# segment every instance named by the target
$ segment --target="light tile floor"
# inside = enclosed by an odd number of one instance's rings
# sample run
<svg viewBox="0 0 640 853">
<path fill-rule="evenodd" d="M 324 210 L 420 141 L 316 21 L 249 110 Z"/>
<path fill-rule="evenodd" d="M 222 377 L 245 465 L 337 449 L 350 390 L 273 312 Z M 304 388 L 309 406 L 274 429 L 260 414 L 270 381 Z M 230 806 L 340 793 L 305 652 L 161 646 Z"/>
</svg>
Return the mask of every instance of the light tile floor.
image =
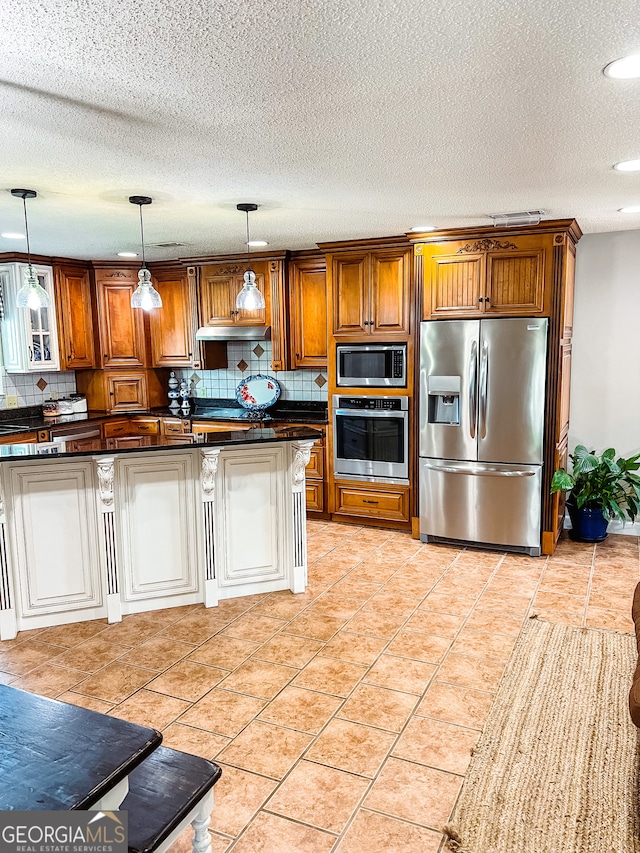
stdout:
<svg viewBox="0 0 640 853">
<path fill-rule="evenodd" d="M 566 624 L 631 631 L 630 600 L 640 569 L 638 538 L 617 535 L 594 547 L 562 539 L 553 558 L 536 558 L 421 544 L 401 532 L 309 521 L 309 589 L 300 596 L 285 592 L 224 601 L 215 609 L 194 606 L 128 616 L 119 625 L 98 621 L 22 633 L 14 640 L 0 643 L 0 681 L 160 729 L 167 745 L 215 759 L 223 768 L 211 824 L 213 853 L 330 853 L 435 853 L 443 844 L 440 832 L 458 796 L 470 758 L 508 658 L 524 620 L 532 615 Z M 189 849 L 187 832 L 175 845 L 175 853 Z"/>
</svg>

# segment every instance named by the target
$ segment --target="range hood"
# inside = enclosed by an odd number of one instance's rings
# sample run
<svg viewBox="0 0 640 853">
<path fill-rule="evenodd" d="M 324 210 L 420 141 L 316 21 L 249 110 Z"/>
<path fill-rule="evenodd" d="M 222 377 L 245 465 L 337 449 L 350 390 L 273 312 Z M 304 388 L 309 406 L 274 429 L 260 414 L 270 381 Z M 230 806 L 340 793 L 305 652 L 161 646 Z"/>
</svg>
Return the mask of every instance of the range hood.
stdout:
<svg viewBox="0 0 640 853">
<path fill-rule="evenodd" d="M 196 335 L 196 340 L 207 341 L 231 341 L 235 340 L 248 341 L 271 340 L 271 326 L 263 326 L 230 325 L 228 326 L 205 326 L 198 329 Z"/>
</svg>

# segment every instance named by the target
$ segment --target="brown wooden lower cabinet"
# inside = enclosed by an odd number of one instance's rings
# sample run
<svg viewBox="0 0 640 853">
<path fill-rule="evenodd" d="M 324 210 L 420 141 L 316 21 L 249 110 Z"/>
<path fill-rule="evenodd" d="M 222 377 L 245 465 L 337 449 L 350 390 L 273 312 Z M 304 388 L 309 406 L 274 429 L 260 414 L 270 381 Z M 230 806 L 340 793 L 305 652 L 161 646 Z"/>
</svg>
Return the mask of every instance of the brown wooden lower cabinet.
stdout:
<svg viewBox="0 0 640 853">
<path fill-rule="evenodd" d="M 100 438 L 93 437 L 95 438 L 88 437 L 90 438 L 76 439 L 65 442 L 65 451 L 71 452 L 84 451 L 92 451 L 101 449 L 102 441 Z"/>
<path fill-rule="evenodd" d="M 103 425 L 103 435 L 105 439 L 121 436 L 125 436 L 130 434 L 129 419 L 122 419 L 106 421 Z"/>
<path fill-rule="evenodd" d="M 410 487 L 401 485 L 378 486 L 372 484 L 360 485 L 356 483 L 335 482 L 335 507 L 334 514 L 393 521 L 409 522 L 409 499 Z"/>
<path fill-rule="evenodd" d="M 321 480 L 316 480 L 307 478 L 305 486 L 306 496 L 306 509 L 310 512 L 324 512 L 324 482 Z"/>
<path fill-rule="evenodd" d="M 1 437 L 0 440 L 0 445 L 37 443 L 38 439 L 38 436 L 36 432 L 27 432 Z"/>
<path fill-rule="evenodd" d="M 166 436 L 180 435 L 191 432 L 191 424 L 190 420 L 183 420 L 176 418 L 162 418 L 161 430 L 162 434 Z"/>
<path fill-rule="evenodd" d="M 147 417 L 135 417 L 130 420 L 131 433 L 137 435 L 158 435 L 160 432 L 160 420 L 157 418 Z"/>
<path fill-rule="evenodd" d="M 244 424 L 217 422 L 204 422 L 192 421 L 191 426 L 191 432 L 195 434 L 201 434 L 234 431 L 244 431 L 252 428 L 251 424 Z"/>
<path fill-rule="evenodd" d="M 145 436 L 135 435 L 128 435 L 123 437 L 109 438 L 107 440 L 107 447 L 114 450 L 125 449 L 143 446 L 144 444 Z"/>
</svg>

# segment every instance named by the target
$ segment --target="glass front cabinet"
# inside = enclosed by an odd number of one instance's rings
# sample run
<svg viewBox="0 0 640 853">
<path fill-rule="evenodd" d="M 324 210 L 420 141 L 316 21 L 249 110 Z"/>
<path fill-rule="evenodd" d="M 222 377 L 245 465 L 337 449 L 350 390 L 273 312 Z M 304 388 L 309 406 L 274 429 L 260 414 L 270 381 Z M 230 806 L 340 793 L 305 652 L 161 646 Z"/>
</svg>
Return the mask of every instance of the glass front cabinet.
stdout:
<svg viewBox="0 0 640 853">
<path fill-rule="evenodd" d="M 16 296 L 25 281 L 26 264 L 20 263 L 0 265 L 0 283 L 2 290 L 4 314 L 1 324 L 4 369 L 9 373 L 25 373 L 33 371 L 60 371 L 60 363 L 57 334 L 53 282 L 53 271 L 51 267 L 34 264 L 39 284 L 47 291 L 51 298 L 51 307 L 35 309 L 21 308 L 16 307 Z"/>
</svg>

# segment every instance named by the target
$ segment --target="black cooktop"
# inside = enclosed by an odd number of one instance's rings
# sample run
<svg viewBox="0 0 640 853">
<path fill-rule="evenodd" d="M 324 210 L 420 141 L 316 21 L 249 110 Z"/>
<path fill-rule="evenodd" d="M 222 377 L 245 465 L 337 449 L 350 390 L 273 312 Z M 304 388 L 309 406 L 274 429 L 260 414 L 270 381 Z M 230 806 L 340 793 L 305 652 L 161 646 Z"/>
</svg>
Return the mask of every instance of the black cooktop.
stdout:
<svg viewBox="0 0 640 853">
<path fill-rule="evenodd" d="M 251 410 L 243 408 L 229 407 L 231 408 L 206 408 L 201 410 L 197 410 L 193 415 L 194 418 L 210 419 L 215 420 L 235 420 L 268 421 L 274 419 L 267 411 L 261 410 Z"/>
</svg>

